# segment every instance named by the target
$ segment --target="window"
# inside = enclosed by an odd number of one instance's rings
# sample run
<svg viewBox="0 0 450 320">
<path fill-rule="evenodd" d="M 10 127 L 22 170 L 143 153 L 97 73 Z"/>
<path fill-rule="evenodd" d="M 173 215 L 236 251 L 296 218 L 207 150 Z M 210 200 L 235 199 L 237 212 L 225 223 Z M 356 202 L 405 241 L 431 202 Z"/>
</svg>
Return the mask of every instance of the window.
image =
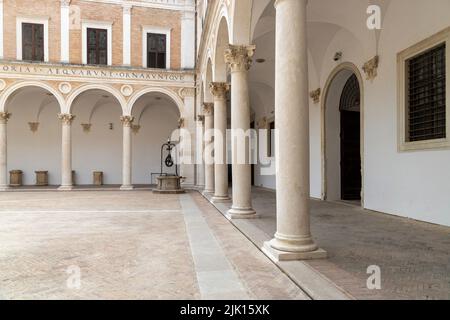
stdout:
<svg viewBox="0 0 450 320">
<path fill-rule="evenodd" d="M 447 50 L 450 43 L 450 28 L 406 50 L 399 54 L 399 74 L 400 78 L 399 97 L 400 142 L 399 149 L 403 151 L 423 149 L 450 147 L 449 131 L 450 127 L 449 114 L 449 90 L 448 86 L 449 56 Z"/>
<path fill-rule="evenodd" d="M 145 68 L 153 68 L 170 69 L 171 65 L 171 28 L 158 27 L 148 26 L 142 26 L 142 66 Z"/>
<path fill-rule="evenodd" d="M 112 37 L 113 39 L 112 28 L 113 22 L 107 22 L 86 20 L 82 20 L 82 64 L 101 65 L 112 65 Z"/>
<path fill-rule="evenodd" d="M 100 65 L 108 65 L 108 39 L 107 30 L 105 29 L 87 28 L 87 64 Z"/>
<path fill-rule="evenodd" d="M 44 61 L 44 24 L 22 23 L 22 60 L 37 61 Z"/>
<path fill-rule="evenodd" d="M 48 18 L 26 17 L 16 17 L 16 59 L 21 60 L 41 62 L 49 62 L 48 33 Z"/>
<path fill-rule="evenodd" d="M 166 41 L 167 43 L 166 35 L 162 34 L 147 33 L 147 68 L 157 68 L 166 69 Z"/>
</svg>

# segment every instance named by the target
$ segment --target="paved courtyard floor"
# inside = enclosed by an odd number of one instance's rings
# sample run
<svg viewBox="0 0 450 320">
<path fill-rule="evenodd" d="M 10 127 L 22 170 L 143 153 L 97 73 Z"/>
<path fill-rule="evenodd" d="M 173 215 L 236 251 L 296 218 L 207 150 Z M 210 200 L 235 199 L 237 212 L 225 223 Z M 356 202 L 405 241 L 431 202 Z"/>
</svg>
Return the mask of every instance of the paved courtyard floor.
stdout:
<svg viewBox="0 0 450 320">
<path fill-rule="evenodd" d="M 302 285 L 303 289 L 314 298 L 316 291 L 320 299 L 323 292 L 317 292 L 317 282 L 311 284 L 310 290 L 308 290 L 309 280 L 305 272 L 311 267 L 354 298 L 361 299 L 450 299 L 450 228 L 416 221 L 362 209 L 356 206 L 344 203 L 311 200 L 311 229 L 314 237 L 321 248 L 327 250 L 328 259 L 303 262 L 282 262 L 278 264 Z M 276 230 L 275 207 L 276 193 L 258 188 L 253 189 L 253 204 L 260 218 L 249 220 L 234 220 L 233 223 L 259 247 L 272 238 Z M 381 290 L 372 290 L 367 289 L 367 281 L 370 276 L 367 272 L 369 266 L 378 266 L 381 272 Z M 228 208 L 229 204 L 216 204 L 217 208 L 224 214 Z"/>
<path fill-rule="evenodd" d="M 184 195 L 155 195 L 146 189 L 130 192 L 108 191 L 78 191 L 63 193 L 55 191 L 9 192 L 0 194 L 0 299 L 311 299 L 450 299 L 450 228 L 418 222 L 369 211 L 343 203 L 331 203 L 312 200 L 312 232 L 319 245 L 328 252 L 328 259 L 303 262 L 282 262 L 275 265 L 259 250 L 264 242 L 271 239 L 275 230 L 275 193 L 254 188 L 254 207 L 260 215 L 260 219 L 227 221 L 217 209 L 224 213 L 230 204 L 211 205 L 200 193 L 193 191 Z M 379 266 L 381 271 L 381 290 L 368 290 L 366 283 L 368 277 L 367 268 L 372 265 Z"/>
<path fill-rule="evenodd" d="M 10 192 L 0 194 L 0 299 L 310 299 L 307 295 L 241 233 L 218 213 L 208 202 L 195 192 L 184 195 L 155 195 L 148 191 L 121 192 L 117 191 L 77 191 L 69 193 L 51 192 Z"/>
</svg>

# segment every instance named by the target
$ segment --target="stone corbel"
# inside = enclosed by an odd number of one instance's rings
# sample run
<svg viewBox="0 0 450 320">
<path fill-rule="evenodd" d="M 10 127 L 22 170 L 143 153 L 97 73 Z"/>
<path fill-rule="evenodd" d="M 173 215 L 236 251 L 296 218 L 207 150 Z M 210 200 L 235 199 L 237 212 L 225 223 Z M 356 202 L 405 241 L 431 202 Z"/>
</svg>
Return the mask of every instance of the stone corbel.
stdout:
<svg viewBox="0 0 450 320">
<path fill-rule="evenodd" d="M 369 80 L 373 80 L 375 79 L 377 75 L 377 71 L 379 64 L 379 57 L 378 55 L 373 58 L 365 63 L 362 68 L 366 75 L 366 79 Z"/>
<path fill-rule="evenodd" d="M 34 133 L 38 131 L 39 126 L 39 122 L 29 122 L 30 131 Z"/>
<path fill-rule="evenodd" d="M 139 125 L 132 125 L 132 130 L 134 134 L 138 134 L 140 130 L 141 126 Z"/>
<path fill-rule="evenodd" d="M 184 118 L 180 118 L 178 121 L 178 128 L 184 128 L 185 126 L 185 120 Z"/>
<path fill-rule="evenodd" d="M 5 112 L 0 112 L 0 123 L 7 123 L 11 116 L 11 113 Z"/>
<path fill-rule="evenodd" d="M 319 88 L 315 90 L 310 92 L 310 96 L 313 100 L 314 104 L 318 104 L 320 102 L 321 88 Z"/>
<path fill-rule="evenodd" d="M 92 125 L 93 124 L 81 124 L 82 127 L 84 132 L 87 133 L 89 133 L 91 129 Z"/>
</svg>

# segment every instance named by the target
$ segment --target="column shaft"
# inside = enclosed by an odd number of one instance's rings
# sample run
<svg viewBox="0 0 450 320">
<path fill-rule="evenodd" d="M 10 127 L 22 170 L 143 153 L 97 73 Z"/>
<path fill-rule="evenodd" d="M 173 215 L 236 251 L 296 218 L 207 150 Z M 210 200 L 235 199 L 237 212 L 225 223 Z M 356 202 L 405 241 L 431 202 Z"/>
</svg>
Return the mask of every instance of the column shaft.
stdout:
<svg viewBox="0 0 450 320">
<path fill-rule="evenodd" d="M 130 116 L 122 116 L 121 119 L 123 126 L 123 159 L 122 163 L 123 167 L 122 172 L 122 183 L 121 190 L 133 190 L 132 181 L 132 128 L 131 128 L 134 118 Z"/>
<path fill-rule="evenodd" d="M 10 114 L 6 112 L 0 112 L 0 192 L 8 189 L 7 166 L 7 122 L 10 117 Z"/>
<path fill-rule="evenodd" d="M 232 131 L 231 135 L 232 155 L 232 194 L 233 204 L 227 215 L 229 219 L 244 218 L 252 218 L 256 217 L 256 213 L 252 206 L 251 183 L 251 167 L 248 148 L 249 144 L 250 114 L 248 71 L 250 67 L 255 48 L 254 46 L 236 46 L 230 45 L 225 54 L 225 58 L 231 70 L 231 127 Z M 246 144 L 245 140 L 249 141 Z"/>
<path fill-rule="evenodd" d="M 71 130 L 71 125 L 73 120 L 76 116 L 69 114 L 60 114 L 59 117 L 62 123 L 62 141 L 61 174 L 61 185 L 59 189 L 63 191 L 72 190 L 73 186 L 72 175 L 72 153 Z"/>
<path fill-rule="evenodd" d="M 210 150 L 214 149 L 213 148 L 212 130 L 214 129 L 213 104 L 211 103 L 205 103 L 203 109 L 205 117 L 205 151 L 204 155 L 205 159 L 205 185 L 204 194 L 214 194 L 214 185 L 215 181 L 214 174 L 214 163 L 213 159 L 210 159 L 211 154 Z"/>
<path fill-rule="evenodd" d="M 228 175 L 227 152 L 227 142 L 226 138 L 227 124 L 227 113 L 226 94 L 229 90 L 229 85 L 225 83 L 212 83 L 210 88 L 214 98 L 214 139 L 215 179 L 215 193 L 212 199 L 215 202 L 225 202 L 230 200 L 228 193 Z"/>
<path fill-rule="evenodd" d="M 307 38 L 306 29 L 306 8 L 307 0 L 276 0 L 276 66 L 275 115 L 277 132 L 276 149 L 277 173 L 276 179 L 277 193 L 277 231 L 273 240 L 264 247 L 270 246 L 278 260 L 284 260 L 318 258 L 323 257 L 324 252 L 318 252 L 318 248 L 313 240 L 310 232 L 309 205 L 310 192 L 309 117 L 308 78 Z"/>
</svg>

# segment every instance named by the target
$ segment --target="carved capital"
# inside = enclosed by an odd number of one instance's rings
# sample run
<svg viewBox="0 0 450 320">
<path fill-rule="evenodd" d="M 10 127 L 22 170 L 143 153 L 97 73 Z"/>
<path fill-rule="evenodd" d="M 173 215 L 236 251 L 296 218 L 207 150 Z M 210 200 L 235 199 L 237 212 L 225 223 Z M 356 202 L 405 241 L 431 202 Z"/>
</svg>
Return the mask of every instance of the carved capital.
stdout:
<svg viewBox="0 0 450 320">
<path fill-rule="evenodd" d="M 365 63 L 362 68 L 366 75 L 366 79 L 368 80 L 372 80 L 376 78 L 377 74 L 377 70 L 379 65 L 379 57 L 378 55 L 373 58 Z"/>
<path fill-rule="evenodd" d="M 267 129 L 268 122 L 266 117 L 264 117 L 260 119 L 258 123 L 258 128 L 261 129 Z"/>
<path fill-rule="evenodd" d="M 214 113 L 214 104 L 212 103 L 204 103 L 203 106 L 203 112 L 205 116 L 212 116 Z"/>
<path fill-rule="evenodd" d="M 0 112 L 0 123 L 4 124 L 7 123 L 11 116 L 11 113 L 5 112 Z"/>
<path fill-rule="evenodd" d="M 123 10 L 123 14 L 129 15 L 131 14 L 132 6 L 131 4 L 126 3 L 122 5 Z"/>
<path fill-rule="evenodd" d="M 319 88 L 315 90 L 310 92 L 310 96 L 313 100 L 314 103 L 317 104 L 320 102 L 321 90 L 321 88 Z"/>
<path fill-rule="evenodd" d="M 212 82 L 210 85 L 210 90 L 212 95 L 217 99 L 223 100 L 226 99 L 226 95 L 229 90 L 230 90 L 230 86 L 228 83 L 216 82 Z"/>
<path fill-rule="evenodd" d="M 62 7 L 66 7 L 70 6 L 70 4 L 71 0 L 60 0 L 61 6 Z"/>
<path fill-rule="evenodd" d="M 229 45 L 228 49 L 226 49 L 225 54 L 225 61 L 232 72 L 248 71 L 250 69 L 252 62 L 252 58 L 254 54 L 256 47 L 255 45 Z"/>
<path fill-rule="evenodd" d="M 73 120 L 75 119 L 75 115 L 69 114 L 59 114 L 58 117 L 62 122 L 65 125 L 71 125 Z"/>
<path fill-rule="evenodd" d="M 130 116 L 121 116 L 120 119 L 124 127 L 131 127 L 134 120 L 134 117 Z"/>
</svg>

